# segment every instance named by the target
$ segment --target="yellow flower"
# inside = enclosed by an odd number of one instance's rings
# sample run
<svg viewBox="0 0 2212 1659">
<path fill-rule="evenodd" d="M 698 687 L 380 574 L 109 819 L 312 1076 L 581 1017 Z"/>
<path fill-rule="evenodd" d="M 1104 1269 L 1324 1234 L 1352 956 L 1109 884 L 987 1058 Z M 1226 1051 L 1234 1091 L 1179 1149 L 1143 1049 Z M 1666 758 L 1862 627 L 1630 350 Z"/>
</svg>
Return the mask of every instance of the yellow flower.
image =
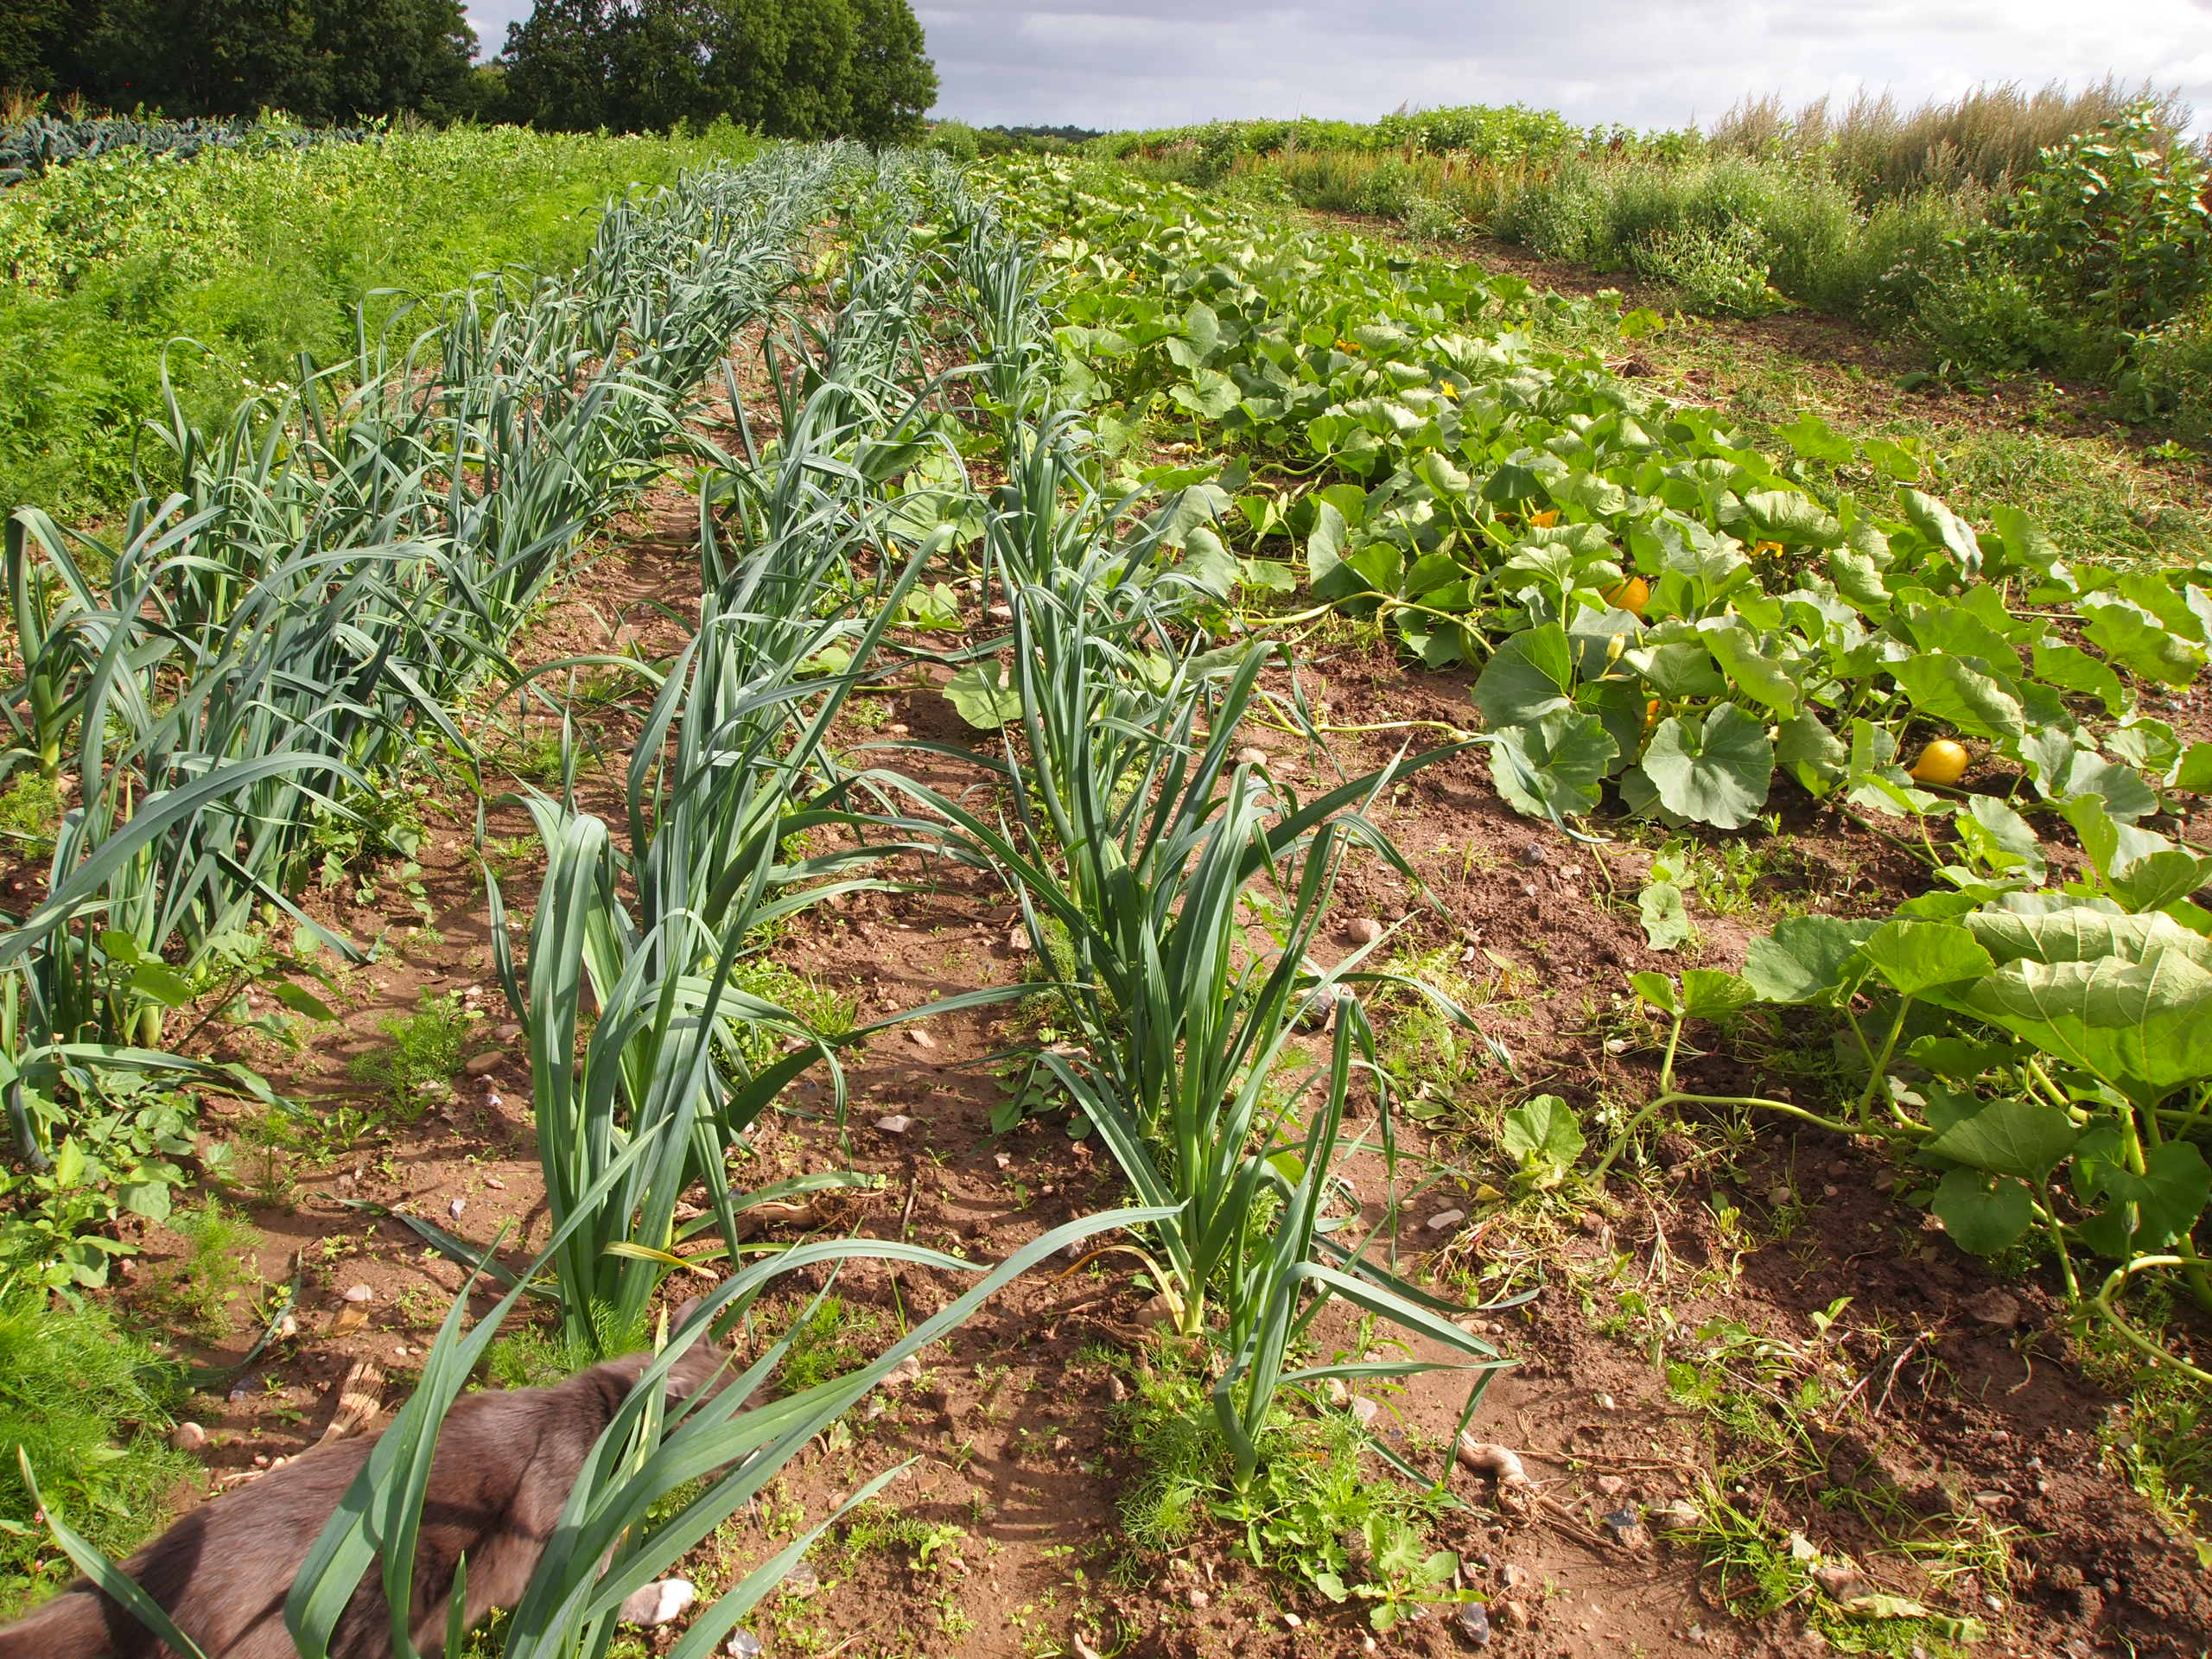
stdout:
<svg viewBox="0 0 2212 1659">
<path fill-rule="evenodd" d="M 1534 527 L 1551 527 L 1557 524 L 1559 517 L 1558 509 L 1542 511 L 1529 516 L 1529 522 Z"/>
<path fill-rule="evenodd" d="M 1438 389 L 1442 395 L 1451 398 L 1456 399 L 1461 395 L 1459 390 L 1453 382 L 1446 381 L 1439 383 Z"/>
<path fill-rule="evenodd" d="M 1773 541 L 1760 541 L 1755 543 L 1752 551 L 1754 556 L 1768 555 L 1780 556 L 1783 551 L 1783 544 Z"/>
<path fill-rule="evenodd" d="M 1336 342 L 1337 348 L 1349 353 L 1358 354 L 1362 348 L 1356 343 L 1340 336 Z"/>
</svg>

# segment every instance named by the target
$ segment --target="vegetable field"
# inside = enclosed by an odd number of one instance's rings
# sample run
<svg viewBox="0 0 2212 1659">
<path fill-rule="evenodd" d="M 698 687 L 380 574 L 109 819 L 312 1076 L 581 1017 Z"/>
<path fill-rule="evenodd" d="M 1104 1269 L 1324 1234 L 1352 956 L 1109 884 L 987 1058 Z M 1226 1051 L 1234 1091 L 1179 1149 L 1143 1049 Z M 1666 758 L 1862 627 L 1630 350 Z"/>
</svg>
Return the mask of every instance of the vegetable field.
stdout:
<svg viewBox="0 0 2212 1659">
<path fill-rule="evenodd" d="M 0 936 L 0 1604 L 18 1608 L 321 1436 L 391 1425 L 284 1610 L 308 1656 L 366 1573 L 404 1595 L 429 1446 L 463 1389 L 548 1382 L 607 1356 L 728 1337 L 737 1381 L 683 1409 L 640 1392 L 607 1433 L 522 1603 L 446 1649 L 482 1655 L 2023 1654 L 2205 1653 L 2211 1280 L 2196 1240 L 2212 1192 L 2212 861 L 2196 816 L 2212 784 L 2212 568 L 2073 544 L 2019 504 L 1947 503 L 1939 455 L 1808 406 L 1764 445 L 1636 357 L 1669 320 L 1112 166 L 787 146 L 610 198 L 580 264 L 364 311 L 353 343 L 210 423 L 171 397 L 127 505 L 10 519 Z M 697 1593 L 661 1624 L 619 1621 L 632 1592 L 676 1573 Z M 82 1422 L 41 1424 L 38 1401 L 71 1371 L 88 1377 Z M 146 168 L 296 164 L 219 145 Z M 157 215 L 110 227 L 126 257 L 166 233 Z M 13 186 L 28 213 L 89 159 Z"/>
</svg>

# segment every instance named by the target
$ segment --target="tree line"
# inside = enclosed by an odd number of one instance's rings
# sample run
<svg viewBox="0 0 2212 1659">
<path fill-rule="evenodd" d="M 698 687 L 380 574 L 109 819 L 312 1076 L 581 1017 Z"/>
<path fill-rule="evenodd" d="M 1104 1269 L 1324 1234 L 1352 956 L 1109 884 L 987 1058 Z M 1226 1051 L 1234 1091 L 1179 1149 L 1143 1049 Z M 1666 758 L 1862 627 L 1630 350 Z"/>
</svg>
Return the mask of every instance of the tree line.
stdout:
<svg viewBox="0 0 2212 1659">
<path fill-rule="evenodd" d="M 909 0 L 540 0 L 489 64 L 474 62 L 479 43 L 458 0 L 0 0 L 0 89 L 78 97 L 110 110 L 143 107 L 170 116 L 238 117 L 278 108 L 315 124 L 407 113 L 437 121 L 514 122 L 552 130 L 644 131 L 728 118 L 783 138 L 849 137 L 879 143 L 915 137 L 937 92 L 937 78 Z"/>
</svg>

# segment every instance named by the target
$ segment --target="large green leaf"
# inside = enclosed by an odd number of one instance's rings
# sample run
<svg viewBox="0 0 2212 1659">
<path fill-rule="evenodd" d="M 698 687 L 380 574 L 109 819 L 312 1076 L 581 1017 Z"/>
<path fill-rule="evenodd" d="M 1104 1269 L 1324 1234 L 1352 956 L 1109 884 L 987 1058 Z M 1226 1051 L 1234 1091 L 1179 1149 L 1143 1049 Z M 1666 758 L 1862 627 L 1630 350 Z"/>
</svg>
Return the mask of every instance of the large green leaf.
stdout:
<svg viewBox="0 0 2212 1659">
<path fill-rule="evenodd" d="M 1493 731 L 1528 724 L 1569 706 L 1574 679 L 1572 651 L 1565 629 L 1559 623 L 1547 623 L 1511 636 L 1495 652 L 1473 688 L 1471 695 L 1486 723 Z"/>
<path fill-rule="evenodd" d="M 1770 637 L 1764 640 L 1738 622 L 1703 630 L 1703 637 L 1714 661 L 1743 694 L 1764 703 L 1785 720 L 1796 713 L 1802 695 L 1802 665 L 1789 659 Z"/>
<path fill-rule="evenodd" d="M 2157 614 L 2128 601 L 2114 598 L 2101 598 L 2083 601 L 2084 636 L 2113 660 L 2141 677 L 2175 685 L 2190 685 L 2208 664 L 2205 648 L 2179 636 Z"/>
<path fill-rule="evenodd" d="M 1700 721 L 1694 716 L 1670 717 L 1659 723 L 1640 762 L 1663 806 L 1683 818 L 1732 830 L 1749 823 L 1767 799 L 1774 766 L 1774 748 L 1763 723 L 1734 704 L 1722 704 Z"/>
<path fill-rule="evenodd" d="M 1979 1110 L 1949 1127 L 1926 1144 L 1925 1151 L 1993 1174 L 2012 1176 L 2040 1184 L 2073 1150 L 2081 1135 L 2067 1113 L 2050 1104 L 2005 1098 L 1990 1101 Z"/>
<path fill-rule="evenodd" d="M 2013 962 L 1963 992 L 1963 1001 L 1974 1013 L 2140 1099 L 2159 1099 L 2181 1086 L 2212 1076 L 2212 974 L 2179 950 L 2158 949 L 2137 963 L 2112 958 L 2091 962 Z"/>
<path fill-rule="evenodd" d="M 2024 716 L 2019 702 L 1993 678 L 1953 656 L 1929 653 L 1908 657 L 1891 665 L 1894 676 L 1922 716 L 1959 731 L 1995 741 L 2018 739 L 2025 734 Z"/>
<path fill-rule="evenodd" d="M 1992 1179 L 1975 1169 L 1962 1167 L 1948 1172 L 1939 1184 L 1931 1206 L 1954 1242 L 1961 1249 L 1978 1255 L 1994 1255 L 2013 1244 L 2034 1222 L 2032 1199 L 2025 1185 L 2005 1176 Z"/>
<path fill-rule="evenodd" d="M 2005 909 L 1981 910 L 1961 918 L 1961 922 L 1999 963 L 2026 960 L 2043 963 L 2091 963 L 2111 959 L 2137 963 L 2161 951 L 2176 951 L 2212 972 L 2212 944 L 2161 913 L 2130 915 L 2089 905 L 2071 905 L 2038 913 Z"/>
<path fill-rule="evenodd" d="M 1871 934 L 1860 949 L 1885 981 L 1903 995 L 1917 996 L 1939 988 L 1982 978 L 1996 967 L 1993 959 L 1967 928 L 1954 923 L 1910 920 L 1885 922 Z"/>
<path fill-rule="evenodd" d="M 2131 1235 L 2122 1229 L 2113 1229 L 2113 1242 L 2137 1250 L 2162 1249 L 2190 1230 L 2212 1196 L 2212 1169 L 2195 1144 L 2177 1140 L 2145 1149 L 2144 1173 L 2139 1174 L 2112 1160 L 2101 1163 L 2095 1176 L 2095 1190 L 2108 1200 L 2134 1207 L 2134 1226 Z M 2116 1248 L 2107 1252 L 2118 1256 L 2124 1250 Z"/>
<path fill-rule="evenodd" d="M 1506 728 L 1492 746 L 1490 761 L 1492 779 L 1501 796 L 1517 810 L 1528 816 L 1554 819 L 1586 814 L 1599 804 L 1603 783 L 1618 751 L 1598 715 L 1554 709 L 1534 722 Z"/>
<path fill-rule="evenodd" d="M 1864 978 L 1871 966 L 1859 948 L 1878 925 L 1872 921 L 1808 916 L 1786 918 L 1777 923 L 1771 935 L 1752 939 L 1746 950 L 1745 976 L 1764 1001 L 1790 1004 L 1829 1003 L 1847 994 Z"/>
<path fill-rule="evenodd" d="M 1742 1010 L 1758 1000 L 1756 991 L 1743 977 L 1721 969 L 1692 968 L 1681 975 L 1681 1009 L 1686 1017 L 1715 1019 Z"/>
<path fill-rule="evenodd" d="M 1019 690 L 1005 683 L 1003 667 L 995 662 L 973 664 L 956 673 L 944 685 L 943 694 L 966 723 L 979 729 L 995 730 L 1020 715 L 1021 701 Z"/>
<path fill-rule="evenodd" d="M 1790 546 L 1809 546 L 1824 549 L 1840 546 L 1846 537 L 1843 525 L 1811 497 L 1797 491 L 1771 490 L 1753 493 L 1743 498 L 1743 505 L 1760 538 Z"/>
</svg>

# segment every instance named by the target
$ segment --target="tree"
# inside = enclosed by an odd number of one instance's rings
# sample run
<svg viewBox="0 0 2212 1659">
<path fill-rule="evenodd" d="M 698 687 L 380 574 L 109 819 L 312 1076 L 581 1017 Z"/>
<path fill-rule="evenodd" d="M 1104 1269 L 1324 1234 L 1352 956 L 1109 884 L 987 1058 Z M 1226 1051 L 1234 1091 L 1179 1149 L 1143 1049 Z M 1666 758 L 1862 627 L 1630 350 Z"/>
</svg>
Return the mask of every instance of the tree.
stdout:
<svg viewBox="0 0 2212 1659">
<path fill-rule="evenodd" d="M 46 92 L 55 88 L 57 61 L 77 8 L 71 0 L 11 0 L 0 6 L 0 89 L 29 92 Z"/>
<path fill-rule="evenodd" d="M 922 29 L 907 0 L 849 0 L 856 26 L 849 135 L 874 144 L 912 142 L 921 136 L 924 115 L 935 102 L 939 85 L 932 61 L 924 54 L 925 40 Z"/>
<path fill-rule="evenodd" d="M 726 117 L 778 137 L 807 140 L 849 135 L 880 143 L 910 135 L 935 93 L 936 78 L 908 0 L 540 0 L 530 18 L 512 27 L 503 57 L 509 111 L 515 119 L 556 129 L 647 130 Z"/>
<path fill-rule="evenodd" d="M 409 111 L 448 117 L 467 106 L 474 39 L 458 0 L 107 0 L 82 35 L 75 73 L 56 89 L 79 91 L 109 106 L 152 105 L 173 116 L 243 116 L 282 108 L 309 122 L 329 123 Z"/>
</svg>

